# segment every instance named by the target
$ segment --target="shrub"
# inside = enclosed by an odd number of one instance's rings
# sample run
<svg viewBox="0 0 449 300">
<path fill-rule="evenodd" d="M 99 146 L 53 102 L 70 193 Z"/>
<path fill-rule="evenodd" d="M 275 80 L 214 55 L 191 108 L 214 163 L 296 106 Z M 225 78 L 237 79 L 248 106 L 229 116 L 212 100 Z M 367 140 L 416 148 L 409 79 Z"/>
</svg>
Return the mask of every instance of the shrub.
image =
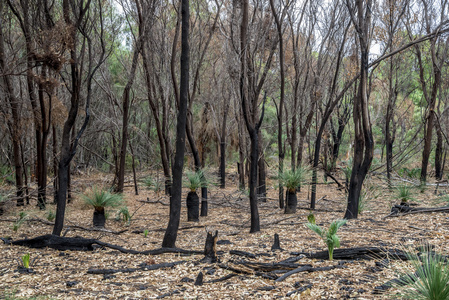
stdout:
<svg viewBox="0 0 449 300">
<path fill-rule="evenodd" d="M 105 211 L 105 207 L 116 207 L 120 206 L 123 202 L 123 196 L 120 194 L 114 194 L 104 189 L 100 190 L 94 186 L 90 191 L 83 195 L 82 197 L 85 203 L 93 207 L 94 207 L 93 222 L 93 226 L 103 228 L 105 224 L 106 218 Z"/>
</svg>

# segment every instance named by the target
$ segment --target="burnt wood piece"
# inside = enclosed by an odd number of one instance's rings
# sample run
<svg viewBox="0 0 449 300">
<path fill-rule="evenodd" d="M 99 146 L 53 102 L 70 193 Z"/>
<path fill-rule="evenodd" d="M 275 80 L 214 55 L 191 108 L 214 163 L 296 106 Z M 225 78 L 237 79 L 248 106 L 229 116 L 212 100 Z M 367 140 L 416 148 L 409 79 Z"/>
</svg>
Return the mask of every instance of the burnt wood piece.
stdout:
<svg viewBox="0 0 449 300">
<path fill-rule="evenodd" d="M 237 250 L 230 250 L 229 254 L 230 253 L 232 255 L 244 256 L 250 258 L 256 258 L 257 256 L 258 255 L 249 252 Z"/>
<path fill-rule="evenodd" d="M 334 250 L 333 257 L 335 259 L 347 259 L 351 260 L 360 259 L 377 259 L 390 258 L 403 260 L 407 260 L 407 255 L 404 251 L 397 249 L 389 249 L 381 247 L 356 247 L 354 248 L 339 248 Z M 292 252 L 291 255 L 297 255 L 304 254 L 307 258 L 324 259 L 328 259 L 329 255 L 327 250 L 314 253 L 308 253 Z"/>
<path fill-rule="evenodd" d="M 195 286 L 199 286 L 203 285 L 203 276 L 204 276 L 202 272 L 200 271 L 198 275 L 194 284 Z"/>
<path fill-rule="evenodd" d="M 166 297 L 169 297 L 175 294 L 179 294 L 179 293 L 184 291 L 186 289 L 184 288 L 180 288 L 182 289 L 177 289 L 170 292 L 164 294 L 157 297 L 155 298 L 158 299 L 162 299 Z"/>
<path fill-rule="evenodd" d="M 192 250 L 188 250 L 177 248 L 161 248 L 143 251 L 138 251 L 131 249 L 126 249 L 120 246 L 107 243 L 98 240 L 79 237 L 63 237 L 49 234 L 47 235 L 39 236 L 32 239 L 27 239 L 8 242 L 13 245 L 25 246 L 31 248 L 44 248 L 46 247 L 64 251 L 64 250 L 81 251 L 91 251 L 95 249 L 94 245 L 97 245 L 117 250 L 123 253 L 133 254 L 156 255 L 167 253 L 174 253 L 191 255 L 204 254 L 204 251 Z"/>
<path fill-rule="evenodd" d="M 277 250 L 284 250 L 280 247 L 280 243 L 279 236 L 277 233 L 275 233 L 274 238 L 274 242 L 271 248 L 272 251 Z"/>
<path fill-rule="evenodd" d="M 315 268 L 309 265 L 306 265 L 290 271 L 286 273 L 282 276 L 276 279 L 275 282 L 279 282 L 283 281 L 288 277 L 294 274 L 302 272 L 307 272 L 326 271 L 331 270 L 337 268 L 342 268 L 343 266 L 338 265 L 334 266 L 318 267 Z"/>
<path fill-rule="evenodd" d="M 404 204 L 405 205 L 394 205 L 391 209 L 391 213 L 385 217 L 383 218 L 390 217 L 395 217 L 410 214 L 420 213 L 441 212 L 449 212 L 449 206 L 433 208 L 426 208 L 412 207 L 408 205 Z"/>
<path fill-rule="evenodd" d="M 281 263 L 283 262 L 275 263 L 262 263 L 258 262 L 242 261 L 234 262 L 236 261 L 230 261 L 235 264 L 240 264 L 252 269 L 257 270 L 255 271 L 270 272 L 276 270 L 291 270 L 296 269 L 303 266 L 308 266 L 312 266 L 308 264 L 304 265 L 301 265 L 293 263 Z"/>
<path fill-rule="evenodd" d="M 204 283 L 215 283 L 225 281 L 236 276 L 239 276 L 235 273 L 230 273 L 232 274 L 229 274 L 225 276 L 221 277 L 217 279 L 207 281 Z"/>
<path fill-rule="evenodd" d="M 132 268 L 112 269 L 88 269 L 87 274 L 104 274 L 125 273 L 129 273 L 137 271 L 148 271 L 160 269 L 165 268 L 171 268 L 175 266 L 187 262 L 185 261 L 176 261 L 178 262 L 164 263 L 150 265 L 144 264 L 136 268 Z"/>
<path fill-rule="evenodd" d="M 13 245 L 25 246 L 31 248 L 44 248 L 49 247 L 58 250 L 89 251 L 95 250 L 93 244 L 98 244 L 96 239 L 90 239 L 75 237 L 61 237 L 56 235 L 48 234 L 46 235 L 39 236 L 35 238 L 19 240 L 9 242 Z"/>
<path fill-rule="evenodd" d="M 255 275 L 266 279 L 275 280 L 279 277 L 278 276 L 274 274 L 269 273 L 257 272 L 253 272 L 249 270 L 245 270 L 232 267 L 228 265 L 222 264 L 218 264 L 219 267 L 226 270 L 231 271 L 238 274 Z"/>
<path fill-rule="evenodd" d="M 212 232 L 207 232 L 207 236 L 206 238 L 204 254 L 206 256 L 200 261 L 207 263 L 213 263 L 217 262 L 216 247 L 217 239 L 218 235 L 218 231 L 215 231 L 215 234 L 212 234 Z"/>
<path fill-rule="evenodd" d="M 308 284 L 302 287 L 299 287 L 299 288 L 286 294 L 286 297 L 289 297 L 294 294 L 298 293 L 302 293 L 302 292 L 312 288 L 313 284 Z"/>
</svg>

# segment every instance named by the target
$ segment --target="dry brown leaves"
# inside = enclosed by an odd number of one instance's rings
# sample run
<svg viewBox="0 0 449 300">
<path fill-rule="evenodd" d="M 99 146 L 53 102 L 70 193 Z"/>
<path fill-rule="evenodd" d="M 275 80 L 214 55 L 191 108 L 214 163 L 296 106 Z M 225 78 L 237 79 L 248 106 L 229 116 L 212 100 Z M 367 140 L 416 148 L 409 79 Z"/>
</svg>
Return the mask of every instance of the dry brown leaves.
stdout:
<svg viewBox="0 0 449 300">
<path fill-rule="evenodd" d="M 397 276 L 390 267 L 373 273 L 374 261 L 345 261 L 345 267 L 328 271 L 296 274 L 279 283 L 254 275 L 239 275 L 218 283 L 206 283 L 201 286 L 195 286 L 193 281 L 201 270 L 204 274 L 204 282 L 220 278 L 231 273 L 217 266 L 200 263 L 201 256 L 184 256 L 173 254 L 151 256 L 123 254 L 110 249 L 98 249 L 92 252 L 61 252 L 50 249 L 32 249 L 2 244 L 0 260 L 0 289 L 24 298 L 44 295 L 52 298 L 69 299 L 152 299 L 165 294 L 172 294 L 165 299 L 262 299 L 285 298 L 288 293 L 302 286 L 313 284 L 312 288 L 289 296 L 295 299 L 340 299 L 349 297 L 360 299 L 381 299 L 389 296 L 372 294 L 373 288 Z M 259 262 L 276 262 L 291 257 L 290 251 L 311 252 L 324 250 L 324 244 L 315 234 L 306 228 L 308 210 L 299 209 L 295 215 L 284 215 L 282 210 L 277 208 L 277 192 L 274 180 L 269 187 L 268 202 L 259 204 L 262 231 L 249 235 L 249 201 L 230 183 L 226 190 L 210 189 L 209 216 L 200 218 L 200 222 L 195 224 L 187 222 L 184 201 L 177 243 L 179 248 L 199 250 L 203 249 L 207 230 L 219 230 L 218 240 L 227 240 L 231 243 L 217 245 L 221 262 L 231 265 L 230 260 L 239 261 L 242 257 L 228 254 L 230 250 L 239 250 L 254 253 L 269 253 L 275 233 L 279 233 L 282 251 L 277 251 L 271 256 L 259 256 L 255 259 L 244 259 Z M 340 229 L 341 247 L 374 246 L 396 247 L 410 243 L 416 243 L 423 239 L 436 246 L 439 251 L 447 251 L 448 222 L 446 213 L 419 214 L 383 219 L 395 201 L 391 193 L 379 179 L 372 179 L 371 184 L 376 186 L 380 193 L 377 198 L 370 199 L 366 209 L 357 220 L 353 220 Z M 145 204 L 136 200 L 156 201 L 158 197 L 152 192 L 141 188 L 139 197 L 134 195 L 133 186 L 128 186 L 125 195 L 130 213 L 135 213 L 129 227 L 115 220 L 115 213 L 111 213 L 106 226 L 112 231 L 129 230 L 119 235 L 104 232 L 86 231 L 79 228 L 71 228 L 66 235 L 98 239 L 130 249 L 146 250 L 160 247 L 168 220 L 169 207 L 160 203 Z M 26 210 L 30 217 L 45 219 L 45 213 L 32 206 L 23 208 L 10 207 L 7 213 L 0 218 L 0 237 L 8 236 L 17 239 L 51 233 L 52 227 L 40 222 L 25 222 L 17 232 L 10 229 L 20 210 Z M 322 211 L 315 211 L 317 223 L 326 227 L 334 220 L 343 217 L 346 199 L 344 192 L 337 190 L 335 184 L 319 184 L 317 200 L 326 195 L 316 206 Z M 155 264 L 180 260 L 188 261 L 173 268 L 108 275 L 92 275 L 86 273 L 89 268 L 136 268 L 142 263 Z M 92 210 L 85 207 L 78 198 L 67 206 L 66 228 L 75 225 L 91 228 Z M 27 253 L 37 259 L 32 267 L 35 273 L 23 274 L 17 273 L 17 260 Z M 435 206 L 433 190 L 429 188 L 425 193 L 416 192 L 415 199 L 419 206 Z M 80 192 L 93 182 L 106 179 L 93 176 L 75 179 L 75 185 Z M 338 264 L 338 261 L 303 259 L 297 262 L 317 267 Z M 308 207 L 308 189 L 304 188 L 298 195 L 299 206 Z M 147 238 L 143 233 L 133 235 L 132 230 L 149 230 Z M 168 203 L 168 198 L 163 198 L 161 202 Z M 56 209 L 50 204 L 51 211 Z"/>
</svg>

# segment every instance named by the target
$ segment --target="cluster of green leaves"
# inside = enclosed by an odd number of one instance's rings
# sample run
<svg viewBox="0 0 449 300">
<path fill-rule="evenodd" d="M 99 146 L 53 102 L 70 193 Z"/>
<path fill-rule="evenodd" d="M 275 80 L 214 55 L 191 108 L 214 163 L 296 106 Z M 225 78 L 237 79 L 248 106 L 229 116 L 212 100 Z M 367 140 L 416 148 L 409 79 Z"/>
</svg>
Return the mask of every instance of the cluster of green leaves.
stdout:
<svg viewBox="0 0 449 300">
<path fill-rule="evenodd" d="M 406 177 L 413 179 L 418 179 L 420 178 L 421 168 L 414 168 L 410 169 L 406 167 L 402 168 L 398 171 L 399 176 Z"/>
<path fill-rule="evenodd" d="M 297 188 L 304 184 L 309 173 L 308 169 L 304 167 L 299 167 L 294 170 L 288 170 L 281 173 L 279 173 L 279 180 L 282 186 L 286 187 L 290 192 L 295 192 Z"/>
<path fill-rule="evenodd" d="M 46 216 L 47 220 L 51 222 L 55 220 L 56 215 L 54 211 L 50 210 L 46 213 Z"/>
<path fill-rule="evenodd" d="M 396 192 L 395 199 L 400 200 L 401 203 L 407 203 L 412 200 L 414 200 L 414 198 L 412 196 L 412 191 L 411 187 L 407 185 L 402 185 L 404 186 L 399 186 L 396 188 Z"/>
<path fill-rule="evenodd" d="M 159 192 L 163 190 L 164 186 L 164 183 L 160 180 L 154 178 L 150 176 L 146 176 L 148 177 L 144 178 L 143 182 L 146 187 L 151 190 L 158 194 Z"/>
<path fill-rule="evenodd" d="M 99 189 L 98 187 L 94 187 L 86 193 L 82 195 L 82 199 L 83 199 L 85 203 L 97 209 L 108 207 L 119 207 L 123 202 L 123 196 L 120 194 L 112 193 L 108 190 L 104 189 Z"/>
<path fill-rule="evenodd" d="M 128 207 L 124 206 L 119 209 L 117 213 L 116 220 L 120 220 L 120 218 L 123 222 L 124 223 L 129 225 L 130 222 L 132 217 L 129 212 Z"/>
<path fill-rule="evenodd" d="M 27 217 L 27 213 L 25 212 L 20 212 L 19 214 L 19 218 L 16 220 L 12 226 L 13 231 L 18 231 L 18 230 L 25 221 Z"/>
<path fill-rule="evenodd" d="M 309 223 L 306 224 L 306 226 L 321 237 L 328 248 L 329 260 L 333 260 L 333 256 L 334 248 L 340 247 L 340 239 L 337 234 L 338 229 L 345 224 L 346 224 L 347 220 L 345 219 L 335 221 L 331 223 L 328 230 L 323 229 L 319 226 L 315 224 L 315 218 L 313 214 L 309 214 L 308 219 Z"/>
<path fill-rule="evenodd" d="M 209 172 L 206 173 L 206 170 L 200 169 L 201 170 L 194 171 L 188 170 L 185 175 L 187 180 L 185 181 L 184 182 L 184 186 L 188 188 L 193 192 L 194 192 L 198 189 L 204 187 L 208 187 L 211 185 L 216 185 L 218 181 L 218 178 Z"/>
<path fill-rule="evenodd" d="M 406 299 L 446 300 L 449 299 L 449 267 L 446 256 L 437 253 L 429 246 L 424 246 L 419 249 L 419 254 L 414 251 L 406 251 L 408 259 L 411 264 L 412 270 L 403 271 L 399 271 L 401 276 L 397 286 L 400 291 L 401 298 Z"/>
</svg>

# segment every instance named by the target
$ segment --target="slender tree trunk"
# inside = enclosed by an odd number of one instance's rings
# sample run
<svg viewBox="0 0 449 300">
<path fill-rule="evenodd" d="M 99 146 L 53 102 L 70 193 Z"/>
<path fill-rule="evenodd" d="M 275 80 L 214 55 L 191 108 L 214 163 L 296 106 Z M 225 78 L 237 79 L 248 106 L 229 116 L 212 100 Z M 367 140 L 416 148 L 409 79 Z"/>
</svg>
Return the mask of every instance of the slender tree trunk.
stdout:
<svg viewBox="0 0 449 300">
<path fill-rule="evenodd" d="M 13 147 L 13 155 L 15 171 L 15 179 L 17 202 L 17 206 L 24 206 L 23 189 L 23 172 L 20 147 L 20 127 L 19 106 L 19 102 L 16 96 L 12 80 L 8 75 L 2 76 L 5 89 L 5 97 L 9 104 L 11 110 L 12 122 L 8 119 L 7 123 L 11 136 Z M 4 26 L 2 17 L 0 15 L 0 70 L 3 74 L 7 74 L 7 70 L 6 55 L 4 46 L 3 29 Z M 2 6 L 0 3 L 0 13 L 2 10 Z"/>
<path fill-rule="evenodd" d="M 124 179 L 126 163 L 126 152 L 128 141 L 129 110 L 130 108 L 130 94 L 131 90 L 134 80 L 137 68 L 139 54 L 141 49 L 141 39 L 142 33 L 141 31 L 135 46 L 132 62 L 130 73 L 128 79 L 128 81 L 123 93 L 123 115 L 122 134 L 119 165 L 118 178 L 116 192 L 123 192 L 124 184 Z"/>
<path fill-rule="evenodd" d="M 170 199 L 170 214 L 169 221 L 162 244 L 162 247 L 175 247 L 176 240 L 180 221 L 182 186 L 182 174 L 184 162 L 185 138 L 186 121 L 188 98 L 189 82 L 189 21 L 190 15 L 189 4 L 189 0 L 182 0 L 181 5 L 182 24 L 181 43 L 181 67 L 180 94 L 178 110 L 176 133 L 176 150 L 175 159 L 173 167 L 173 180 L 172 191 Z"/>
<path fill-rule="evenodd" d="M 226 185 L 226 136 L 227 132 L 226 131 L 226 127 L 227 117 L 229 109 L 229 104 L 228 102 L 225 106 L 223 113 L 223 117 L 221 126 L 220 143 L 220 165 L 219 169 L 220 179 L 220 188 L 224 189 Z"/>
<path fill-rule="evenodd" d="M 358 24 L 353 24 L 358 27 L 358 34 L 360 45 L 360 79 L 358 95 L 354 100 L 353 109 L 354 129 L 355 133 L 354 154 L 352 172 L 349 187 L 347 207 L 344 218 L 347 219 L 356 219 L 358 216 L 358 205 L 363 182 L 369 170 L 373 157 L 374 143 L 368 109 L 368 72 L 370 39 L 369 38 L 369 28 L 371 24 L 371 12 L 372 0 L 368 0 L 365 5 L 360 1 L 357 2 L 357 8 Z"/>
</svg>

